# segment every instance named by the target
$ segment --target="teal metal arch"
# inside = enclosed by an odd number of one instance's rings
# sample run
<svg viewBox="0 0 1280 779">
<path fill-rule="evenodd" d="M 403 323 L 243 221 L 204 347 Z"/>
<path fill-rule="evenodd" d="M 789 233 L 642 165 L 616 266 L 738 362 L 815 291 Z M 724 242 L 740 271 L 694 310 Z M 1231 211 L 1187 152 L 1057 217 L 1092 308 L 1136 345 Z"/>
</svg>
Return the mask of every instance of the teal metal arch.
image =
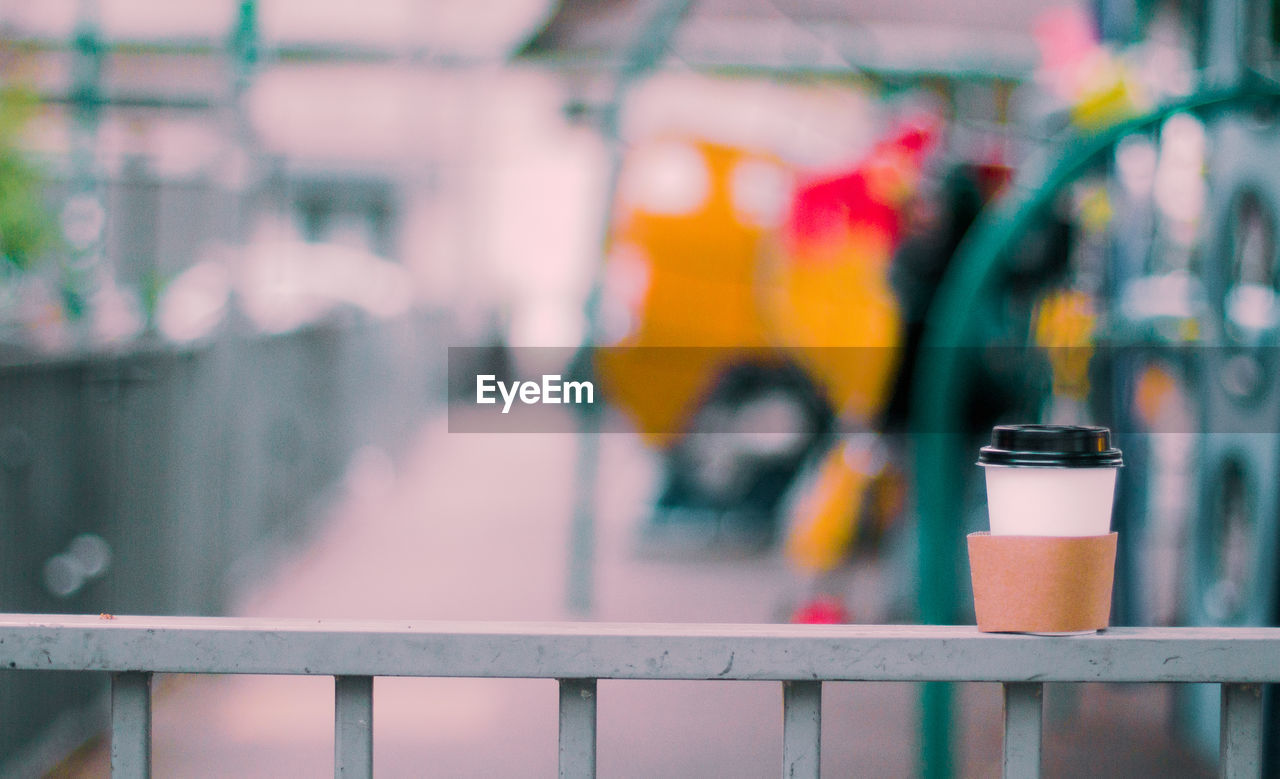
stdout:
<svg viewBox="0 0 1280 779">
<path fill-rule="evenodd" d="M 972 376 L 959 347 L 976 345 L 974 330 L 979 304 L 991 294 L 1001 266 L 1014 244 L 1051 205 L 1060 192 L 1126 136 L 1151 130 L 1178 113 L 1212 114 L 1280 98 L 1280 84 L 1253 77 L 1236 87 L 1206 90 L 1094 132 L 1074 135 L 1055 147 L 1059 154 L 1053 166 L 1018 177 L 1007 196 L 984 212 L 962 242 L 937 291 L 926 321 L 911 400 L 914 484 L 920 521 L 918 549 L 919 577 L 918 603 L 921 622 L 928 624 L 953 624 L 959 617 L 958 586 L 962 543 L 960 517 L 969 465 L 973 458 L 957 398 L 963 398 Z M 930 682 L 922 691 L 920 715 L 921 774 L 930 778 L 952 775 L 952 697 L 949 685 Z"/>
</svg>

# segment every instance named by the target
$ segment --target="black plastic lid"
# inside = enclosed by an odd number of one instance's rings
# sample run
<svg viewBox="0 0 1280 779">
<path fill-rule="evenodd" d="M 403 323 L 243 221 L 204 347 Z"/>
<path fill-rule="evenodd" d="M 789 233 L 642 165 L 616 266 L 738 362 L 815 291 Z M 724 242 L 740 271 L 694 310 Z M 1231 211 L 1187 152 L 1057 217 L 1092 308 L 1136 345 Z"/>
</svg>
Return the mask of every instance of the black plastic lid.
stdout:
<svg viewBox="0 0 1280 779">
<path fill-rule="evenodd" d="M 1121 450 L 1111 447 L 1110 429 L 1103 427 L 1048 425 L 1001 425 L 993 428 L 991 445 L 981 448 L 978 463 L 984 465 L 1032 467 L 1077 467 L 1082 468 L 1121 467 L 1123 463 Z"/>
</svg>

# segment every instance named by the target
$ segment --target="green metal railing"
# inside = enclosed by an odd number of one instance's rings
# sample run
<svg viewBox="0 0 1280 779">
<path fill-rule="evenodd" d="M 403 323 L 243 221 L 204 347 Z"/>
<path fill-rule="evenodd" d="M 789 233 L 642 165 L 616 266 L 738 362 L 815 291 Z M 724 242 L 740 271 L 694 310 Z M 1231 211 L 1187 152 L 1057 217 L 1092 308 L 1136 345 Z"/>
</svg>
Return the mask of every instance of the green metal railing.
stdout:
<svg viewBox="0 0 1280 779">
<path fill-rule="evenodd" d="M 913 391 L 912 412 L 914 479 L 920 517 L 918 557 L 920 571 L 918 600 L 921 621 L 926 624 L 953 624 L 961 619 L 959 593 L 965 483 L 972 473 L 971 431 L 965 431 L 962 404 L 973 378 L 971 363 L 963 358 L 964 348 L 981 344 L 974 330 L 984 301 L 991 301 L 1001 270 L 1015 244 L 1045 214 L 1062 191 L 1129 135 L 1149 131 L 1179 113 L 1207 114 L 1237 110 L 1280 98 L 1280 85 L 1258 79 L 1237 87 L 1205 91 L 1104 129 L 1071 138 L 1056 148 L 1057 160 L 1049 169 L 1028 168 L 1029 174 L 1017 179 L 1007 196 L 981 216 L 965 238 L 938 289 L 926 325 Z M 922 761 L 928 776 L 951 775 L 951 694 L 943 685 L 929 685 L 922 697 Z"/>
</svg>

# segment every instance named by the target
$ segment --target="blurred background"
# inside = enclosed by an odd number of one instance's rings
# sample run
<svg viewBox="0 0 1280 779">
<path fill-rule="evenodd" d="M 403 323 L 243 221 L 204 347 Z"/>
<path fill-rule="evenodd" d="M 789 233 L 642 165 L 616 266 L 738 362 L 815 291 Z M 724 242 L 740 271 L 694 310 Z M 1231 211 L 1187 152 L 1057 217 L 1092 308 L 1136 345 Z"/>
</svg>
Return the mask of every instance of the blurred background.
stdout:
<svg viewBox="0 0 1280 779">
<path fill-rule="evenodd" d="M 1114 524 L 1121 537 L 1113 624 L 1278 625 L 1280 282 L 1276 234 L 1280 20 L 1269 3 L 1234 0 L 835 3 L 828 0 L 365 0 L 51 1 L 0 4 L 0 612 L 436 619 L 965 624 L 973 620 L 962 535 L 987 525 L 975 451 L 995 422 L 1109 424 L 1124 455 Z M 314 776 L 332 771 L 331 683 L 325 679 L 165 677 L 156 696 L 155 768 L 163 776 Z M 555 685 L 538 682 L 378 679 L 377 765 L 388 776 L 546 776 L 555 772 Z M 781 755 L 776 685 L 602 682 L 600 770 L 606 776 L 771 776 Z M 991 775 L 999 758 L 999 686 L 826 684 L 824 762 L 830 775 Z M 1216 687 L 1049 686 L 1047 770 L 1060 775 L 1209 775 L 1218 744 Z M 0 670 L 0 775 L 104 776 L 105 679 Z M 533 429 L 476 424 L 475 376 L 530 379 L 548 372 L 593 382 L 602 402 L 549 414 Z M 1280 730 L 1268 692 L 1268 732 Z"/>
</svg>

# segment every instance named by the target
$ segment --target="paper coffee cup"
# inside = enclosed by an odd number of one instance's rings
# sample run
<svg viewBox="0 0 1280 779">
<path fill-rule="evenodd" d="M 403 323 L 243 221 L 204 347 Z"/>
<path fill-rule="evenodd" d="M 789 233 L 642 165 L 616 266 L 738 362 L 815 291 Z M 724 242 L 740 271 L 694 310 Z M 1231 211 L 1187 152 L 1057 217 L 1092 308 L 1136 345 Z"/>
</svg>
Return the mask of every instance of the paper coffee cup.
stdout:
<svg viewBox="0 0 1280 779">
<path fill-rule="evenodd" d="M 1101 427 L 1011 425 L 994 427 L 991 445 L 980 449 L 979 462 L 986 476 L 991 533 L 973 533 L 968 538 L 975 607 L 979 630 L 990 632 L 1019 632 L 1046 635 L 1079 635 L 1108 626 L 1117 536 L 1110 528 L 1117 469 L 1123 464 L 1120 451 L 1111 446 L 1110 431 Z"/>
<path fill-rule="evenodd" d="M 991 445 L 981 448 L 978 462 L 985 470 L 991 535 L 1070 537 L 1102 536 L 1110 532 L 1117 468 L 1122 466 L 1122 453 L 1111 445 L 1110 431 L 1104 427 L 1037 425 L 1006 425 L 993 428 Z"/>
</svg>

